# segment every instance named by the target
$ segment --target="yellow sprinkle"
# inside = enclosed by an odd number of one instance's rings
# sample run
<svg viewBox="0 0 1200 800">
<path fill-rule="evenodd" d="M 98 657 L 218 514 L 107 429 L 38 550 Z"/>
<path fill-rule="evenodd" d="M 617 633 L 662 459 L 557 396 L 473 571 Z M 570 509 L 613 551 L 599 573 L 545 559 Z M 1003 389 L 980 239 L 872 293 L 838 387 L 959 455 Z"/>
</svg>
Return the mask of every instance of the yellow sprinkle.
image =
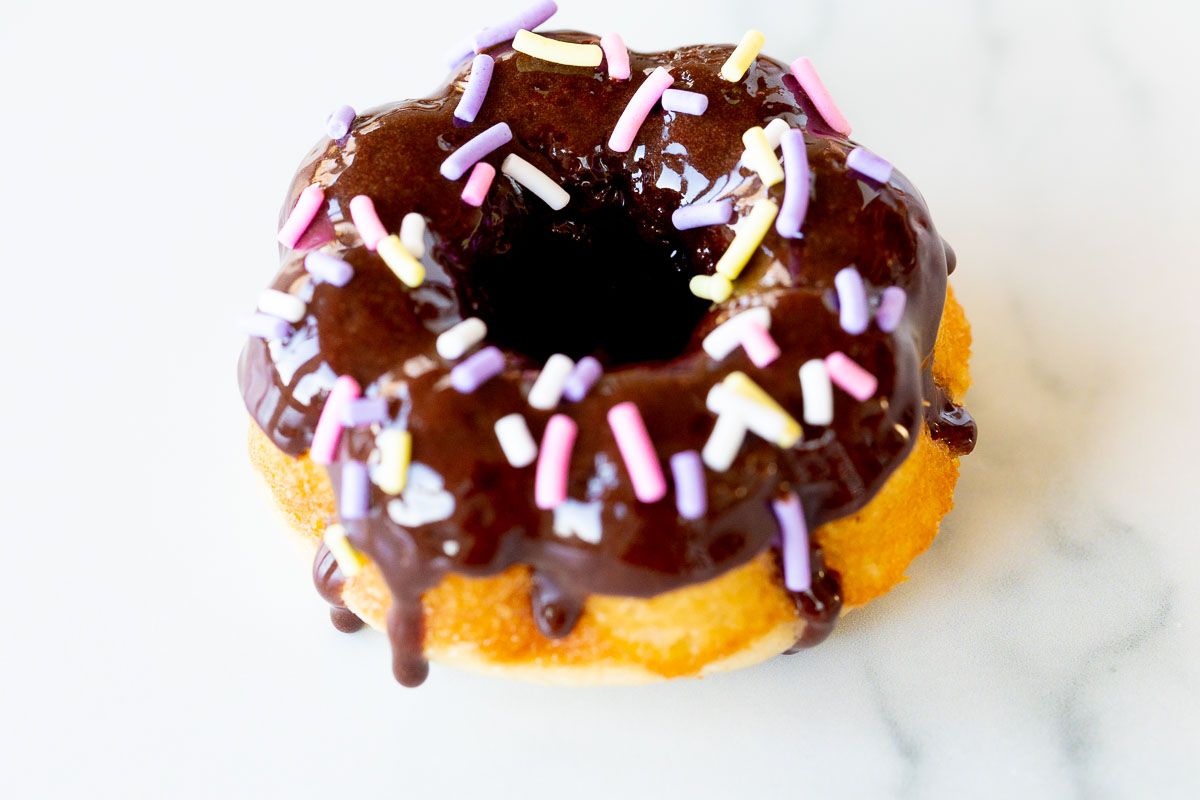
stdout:
<svg viewBox="0 0 1200 800">
<path fill-rule="evenodd" d="M 601 47 L 595 44 L 578 44 L 556 40 L 525 30 L 518 30 L 512 44 L 513 49 L 531 57 L 550 62 L 579 67 L 597 67 L 601 64 L 603 53 Z"/>
<path fill-rule="evenodd" d="M 354 578 L 368 561 L 366 557 L 354 548 L 348 541 L 344 527 L 336 522 L 327 526 L 323 538 L 325 544 L 334 557 L 341 571 L 346 578 Z"/>
<path fill-rule="evenodd" d="M 766 411 L 779 417 L 783 423 L 783 431 L 775 444 L 783 448 L 790 448 L 799 441 L 803 433 L 801 425 L 764 390 L 743 372 L 737 371 L 728 374 L 723 383 L 732 391 L 761 407 Z"/>
<path fill-rule="evenodd" d="M 742 39 L 721 68 L 721 76 L 725 81 L 736 82 L 742 79 L 751 65 L 757 57 L 765 41 L 765 37 L 762 32 L 755 30 L 749 30 L 744 35 Z"/>
<path fill-rule="evenodd" d="M 421 285 L 425 276 L 424 266 L 405 248 L 399 236 L 392 234 L 379 241 L 377 245 L 377 251 L 381 257 L 403 283 L 411 288 L 415 288 Z"/>
<path fill-rule="evenodd" d="M 732 283 L 722 275 L 696 275 L 689 281 L 689 288 L 695 296 L 717 303 L 721 303 L 729 299 L 732 293 Z"/>
<path fill-rule="evenodd" d="M 390 495 L 400 495 L 406 486 L 412 451 L 412 437 L 410 431 L 393 428 L 388 428 L 378 434 L 375 443 L 380 455 L 380 461 L 373 473 L 373 480 L 380 489 Z"/>
<path fill-rule="evenodd" d="M 764 198 L 756 201 L 750 213 L 738 223 L 738 229 L 733 240 L 716 265 L 716 272 L 731 281 L 736 279 L 753 256 L 773 223 L 779 210 L 777 204 L 770 199 Z"/>
<path fill-rule="evenodd" d="M 741 138 L 746 149 L 747 164 L 757 172 L 764 185 L 768 188 L 784 181 L 784 171 L 774 150 L 771 146 L 764 129 L 759 125 L 747 130 Z"/>
</svg>

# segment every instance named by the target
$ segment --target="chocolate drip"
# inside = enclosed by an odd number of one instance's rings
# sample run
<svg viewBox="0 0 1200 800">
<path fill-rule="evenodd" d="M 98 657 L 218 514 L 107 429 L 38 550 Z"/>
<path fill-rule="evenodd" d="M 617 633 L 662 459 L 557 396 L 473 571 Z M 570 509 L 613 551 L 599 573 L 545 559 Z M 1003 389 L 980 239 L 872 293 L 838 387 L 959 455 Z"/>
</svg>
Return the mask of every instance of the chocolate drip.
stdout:
<svg viewBox="0 0 1200 800">
<path fill-rule="evenodd" d="M 954 403 L 946 397 L 940 387 L 935 393 L 930 405 L 927 409 L 926 417 L 931 437 L 935 440 L 944 443 L 953 455 L 960 457 L 972 453 L 977 441 L 977 424 L 965 407 Z"/>
<path fill-rule="evenodd" d="M 345 579 L 334 557 L 323 542 L 318 549 L 313 561 L 313 583 L 321 597 L 330 605 L 330 620 L 337 630 L 344 633 L 354 633 L 363 627 L 363 621 L 343 604 L 342 593 Z"/>
<path fill-rule="evenodd" d="M 822 549 L 814 547 L 811 552 L 812 578 L 811 588 L 804 593 L 790 592 L 799 614 L 806 624 L 795 644 L 785 652 L 793 654 L 821 643 L 830 635 L 835 627 L 842 608 L 841 586 L 836 572 L 825 567 Z"/>
<path fill-rule="evenodd" d="M 561 638 L 571 633 L 583 610 L 586 598 L 567 591 L 564 584 L 544 572 L 533 572 L 531 589 L 531 602 L 535 622 L 542 633 L 549 638 Z"/>
</svg>

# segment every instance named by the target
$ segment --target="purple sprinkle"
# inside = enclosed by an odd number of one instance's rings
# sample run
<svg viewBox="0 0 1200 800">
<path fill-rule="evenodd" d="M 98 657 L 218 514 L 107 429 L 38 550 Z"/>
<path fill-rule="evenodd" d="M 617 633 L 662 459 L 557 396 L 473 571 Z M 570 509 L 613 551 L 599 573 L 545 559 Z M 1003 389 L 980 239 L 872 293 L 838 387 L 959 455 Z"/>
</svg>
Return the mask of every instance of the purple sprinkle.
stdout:
<svg viewBox="0 0 1200 800">
<path fill-rule="evenodd" d="M 692 449 L 672 455 L 670 459 L 675 491 L 678 514 L 686 520 L 694 520 L 703 517 L 707 511 L 707 492 L 704 468 L 700 454 Z"/>
<path fill-rule="evenodd" d="M 324 252 L 312 251 L 307 254 L 304 261 L 305 267 L 309 274 L 322 281 L 338 287 L 344 287 L 354 275 L 353 267 L 345 261 L 337 257 Z"/>
<path fill-rule="evenodd" d="M 456 118 L 468 123 L 474 122 L 483 103 L 490 85 L 494 69 L 494 60 L 490 55 L 480 54 L 474 58 L 470 75 L 466 87 L 454 114 Z"/>
<path fill-rule="evenodd" d="M 801 502 L 796 494 L 792 493 L 785 498 L 775 500 L 771 503 L 781 532 L 782 554 L 785 587 L 790 591 L 800 593 L 809 591 L 811 587 L 811 572 L 808 531 Z"/>
<path fill-rule="evenodd" d="M 256 312 L 243 319 L 241 327 L 246 335 L 264 339 L 277 341 L 286 339 L 292 335 L 293 329 L 291 325 L 283 319 L 260 312 Z"/>
<path fill-rule="evenodd" d="M 891 333 L 897 328 L 904 314 L 907 301 L 907 296 L 905 290 L 896 286 L 890 286 L 883 290 L 876 314 L 876 323 L 882 332 Z"/>
<path fill-rule="evenodd" d="M 862 277 L 853 265 L 839 271 L 835 277 L 835 285 L 837 293 L 841 327 L 848 333 L 855 335 L 861 334 L 867 329 L 870 317 L 866 291 Z"/>
<path fill-rule="evenodd" d="M 785 190 L 784 199 L 776 223 L 776 231 L 785 238 L 801 238 L 801 230 L 808 208 L 810 196 L 810 170 L 803 133 L 796 129 L 789 129 L 782 134 L 781 141 L 785 179 Z"/>
<path fill-rule="evenodd" d="M 488 346 L 458 364 L 451 370 L 450 377 L 452 386 L 461 393 L 471 393 L 484 383 L 501 372 L 505 366 L 505 358 L 501 351 L 495 346 Z"/>
<path fill-rule="evenodd" d="M 586 356 L 577 362 L 565 380 L 563 394 L 571 402 L 580 402 L 603 373 L 603 369 L 599 361 L 591 356 Z"/>
<path fill-rule="evenodd" d="M 474 49 L 478 52 L 514 38 L 517 32 L 522 29 L 533 31 L 537 27 L 549 20 L 558 10 L 557 4 L 552 0 L 541 0 L 504 22 L 482 29 L 474 38 Z"/>
<path fill-rule="evenodd" d="M 708 106 L 708 99 L 706 95 L 690 91 L 675 89 L 666 89 L 663 93 L 661 100 L 662 106 L 664 110 L 699 116 L 704 114 Z"/>
<path fill-rule="evenodd" d="M 382 423 L 388 419 L 388 404 L 386 398 L 377 396 L 355 399 L 345 406 L 341 422 L 348 427 L 356 427 L 369 425 L 375 423 Z"/>
<path fill-rule="evenodd" d="M 367 516 L 370 493 L 368 471 L 366 465 L 358 461 L 348 461 L 343 464 L 341 472 L 341 484 L 339 513 L 342 520 L 347 521 L 361 520 Z"/>
<path fill-rule="evenodd" d="M 338 140 L 346 136 L 349 132 L 357 116 L 355 110 L 347 104 L 337 107 L 325 120 L 327 134 L 331 139 Z"/>
<path fill-rule="evenodd" d="M 449 180 L 458 180 L 481 159 L 511 141 L 513 137 L 511 129 L 507 123 L 501 122 L 484 131 L 462 145 L 443 162 L 440 169 L 441 174 Z"/>
<path fill-rule="evenodd" d="M 889 162 L 866 149 L 862 147 L 856 147 L 847 157 L 847 167 L 881 184 L 887 183 L 891 178 L 894 168 Z"/>
<path fill-rule="evenodd" d="M 676 229 L 685 230 L 728 223 L 732 216 L 734 206 L 729 198 L 714 202 L 688 205 L 681 207 L 672 213 L 672 222 Z"/>
</svg>

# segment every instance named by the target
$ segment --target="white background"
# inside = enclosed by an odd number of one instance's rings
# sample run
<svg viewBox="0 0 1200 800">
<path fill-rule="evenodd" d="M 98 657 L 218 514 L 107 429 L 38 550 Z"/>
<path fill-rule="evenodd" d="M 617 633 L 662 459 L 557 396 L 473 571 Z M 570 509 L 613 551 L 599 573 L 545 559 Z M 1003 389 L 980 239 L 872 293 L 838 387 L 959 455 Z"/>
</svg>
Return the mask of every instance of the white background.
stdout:
<svg viewBox="0 0 1200 800">
<path fill-rule="evenodd" d="M 1197 118 L 1196 6 L 1184 0 L 860 0 L 856 2 L 564 2 L 557 26 L 620 31 L 635 50 L 738 38 L 748 26 L 764 29 L 771 55 L 811 55 L 863 141 L 899 165 L 922 189 L 960 260 L 954 281 L 976 327 L 976 386 L 968 402 L 981 424 L 981 445 L 965 465 L 956 510 L 905 586 L 847 620 L 824 648 L 729 676 L 636 689 L 564 690 L 509 683 L 440 669 L 416 692 L 393 685 L 383 636 L 336 634 L 309 582 L 307 557 L 276 516 L 244 456 L 245 417 L 235 383 L 236 323 L 275 271 L 275 218 L 293 169 L 338 103 L 362 107 L 428 92 L 442 79 L 442 53 L 453 41 L 506 13 L 512 2 L 248 2 L 68 4 L 0 1 L 0 305 L 3 561 L 0 571 L 0 797 L 1004 797 L 1197 797 L 1200 730 L 1200 522 L 1197 512 L 1200 125 Z"/>
</svg>

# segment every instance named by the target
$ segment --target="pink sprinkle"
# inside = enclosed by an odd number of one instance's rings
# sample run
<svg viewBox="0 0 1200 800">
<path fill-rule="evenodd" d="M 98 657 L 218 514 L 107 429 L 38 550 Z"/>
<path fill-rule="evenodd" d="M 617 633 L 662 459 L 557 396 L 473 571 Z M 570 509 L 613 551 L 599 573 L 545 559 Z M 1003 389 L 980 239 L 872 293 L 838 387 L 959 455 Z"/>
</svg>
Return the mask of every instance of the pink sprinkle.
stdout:
<svg viewBox="0 0 1200 800">
<path fill-rule="evenodd" d="M 295 205 L 278 233 L 278 241 L 290 249 L 294 249 L 301 237 L 311 224 L 325 200 L 324 190 L 318 184 L 311 184 L 303 190 L 299 196 Z"/>
<path fill-rule="evenodd" d="M 666 495 L 666 481 L 657 455 L 637 406 L 632 402 L 624 402 L 612 407 L 608 413 L 608 420 L 631 479 L 636 497 L 643 503 L 655 503 Z"/>
<path fill-rule="evenodd" d="M 310 457 L 313 462 L 319 464 L 330 464 L 335 461 L 338 446 L 343 428 L 343 422 L 351 402 L 361 396 L 361 388 L 354 378 L 344 374 L 336 380 L 328 395 L 315 429 L 310 449 Z"/>
<path fill-rule="evenodd" d="M 767 328 L 755 321 L 747 321 L 744 326 L 741 344 L 753 364 L 759 368 L 764 368 L 776 360 L 781 355 L 781 350 L 769 332 Z"/>
<path fill-rule="evenodd" d="M 835 131 L 843 136 L 849 136 L 851 132 L 851 125 L 840 111 L 815 69 L 811 61 L 806 57 L 800 57 L 790 65 L 792 73 L 826 123 Z"/>
<path fill-rule="evenodd" d="M 387 232 L 379 218 L 371 198 L 365 195 L 357 195 L 351 199 L 349 204 L 352 220 L 357 229 L 360 236 L 368 250 L 374 251 L 379 241 L 387 237 Z"/>
<path fill-rule="evenodd" d="M 666 69 L 659 67 L 652 72 L 635 92 L 616 124 L 609 141 L 609 148 L 620 153 L 628 152 L 642 125 L 654 106 L 660 99 L 664 91 L 673 84 L 674 79 Z"/>
<path fill-rule="evenodd" d="M 462 193 L 462 198 L 465 203 L 474 207 L 480 207 L 496 175 L 496 169 L 489 164 L 481 161 L 476 164 L 471 173 Z"/>
<path fill-rule="evenodd" d="M 871 398 L 878 388 L 878 381 L 873 375 L 840 351 L 836 351 L 825 357 L 825 365 L 831 381 L 859 401 L 865 401 Z"/>
<path fill-rule="evenodd" d="M 785 586 L 790 591 L 800 593 L 809 591 L 811 587 L 811 569 L 808 531 L 803 509 L 799 497 L 793 493 L 789 493 L 786 497 L 772 502 L 773 509 L 779 525 L 782 548 L 782 556 Z"/>
<path fill-rule="evenodd" d="M 576 424 L 568 415 L 556 414 L 548 421 L 539 451 L 535 477 L 535 501 L 538 508 L 545 510 L 552 509 L 566 501 L 570 460 L 578 429 Z"/>
<path fill-rule="evenodd" d="M 600 44 L 606 58 L 609 78 L 613 80 L 628 80 L 631 76 L 630 64 L 628 50 L 621 36 L 615 33 L 608 33 L 601 37 Z"/>
</svg>

